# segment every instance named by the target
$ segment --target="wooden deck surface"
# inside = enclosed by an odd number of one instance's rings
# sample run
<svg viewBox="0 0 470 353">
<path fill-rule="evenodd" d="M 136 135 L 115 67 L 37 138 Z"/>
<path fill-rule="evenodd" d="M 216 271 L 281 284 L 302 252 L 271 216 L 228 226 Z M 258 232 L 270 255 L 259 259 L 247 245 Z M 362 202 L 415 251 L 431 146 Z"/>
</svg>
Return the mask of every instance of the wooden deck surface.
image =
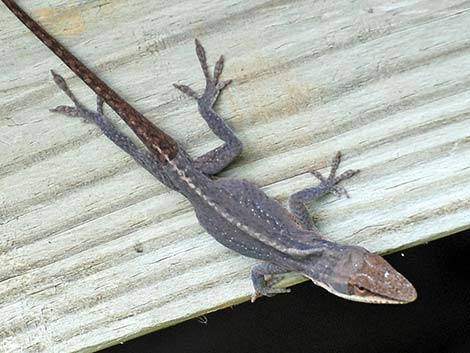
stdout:
<svg viewBox="0 0 470 353">
<path fill-rule="evenodd" d="M 351 199 L 328 197 L 310 207 L 315 221 L 327 238 L 385 253 L 423 243 L 470 227 L 470 1 L 384 1 L 290 1 L 97 1 L 23 0 L 17 2 L 124 97 L 195 156 L 220 144 L 198 115 L 195 102 L 179 94 L 171 85 L 175 81 L 201 90 L 203 80 L 194 51 L 193 38 L 198 37 L 206 47 L 211 64 L 223 53 L 227 59 L 223 77 L 235 79 L 216 107 L 245 144 L 243 155 L 221 175 L 253 180 L 283 203 L 289 194 L 317 182 L 308 172 L 313 167 L 325 173 L 336 150 L 344 151 L 342 170 L 359 167 L 363 172 L 345 183 Z M 64 75 L 76 94 L 92 106 L 95 96 L 0 3 L 0 352 L 90 352 L 248 299 L 252 290 L 248 272 L 255 262 L 223 248 L 201 229 L 186 199 L 161 185 L 89 124 L 48 112 L 49 108 L 70 103 L 52 82 L 50 68 Z M 312 292 L 323 290 L 312 285 Z"/>
</svg>

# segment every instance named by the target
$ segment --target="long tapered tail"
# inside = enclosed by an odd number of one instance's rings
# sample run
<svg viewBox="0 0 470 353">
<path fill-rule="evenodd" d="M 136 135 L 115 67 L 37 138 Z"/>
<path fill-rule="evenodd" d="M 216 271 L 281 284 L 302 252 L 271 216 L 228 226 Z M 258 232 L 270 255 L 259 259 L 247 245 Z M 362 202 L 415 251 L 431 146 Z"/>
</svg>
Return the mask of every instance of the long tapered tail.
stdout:
<svg viewBox="0 0 470 353">
<path fill-rule="evenodd" d="M 166 164 L 168 160 L 173 159 L 179 150 L 176 142 L 171 137 L 155 126 L 146 118 L 122 98 L 104 82 L 100 79 L 87 67 L 30 17 L 13 1 L 9 0 L 1 0 L 20 21 L 27 27 L 58 57 L 80 78 L 117 113 L 136 134 L 153 154 L 154 153 L 160 162 Z"/>
</svg>

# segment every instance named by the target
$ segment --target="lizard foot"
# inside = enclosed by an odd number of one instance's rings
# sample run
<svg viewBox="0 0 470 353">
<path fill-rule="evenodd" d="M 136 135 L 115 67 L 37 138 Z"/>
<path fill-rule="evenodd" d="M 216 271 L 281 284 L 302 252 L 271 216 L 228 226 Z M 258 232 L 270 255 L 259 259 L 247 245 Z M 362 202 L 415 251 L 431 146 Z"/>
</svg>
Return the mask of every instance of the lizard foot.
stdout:
<svg viewBox="0 0 470 353">
<path fill-rule="evenodd" d="M 257 299 L 263 296 L 271 297 L 277 295 L 275 294 L 280 294 L 289 293 L 292 291 L 288 288 L 273 288 L 268 287 L 264 288 L 259 288 L 253 293 L 251 297 L 251 301 L 252 303 Z"/>
<path fill-rule="evenodd" d="M 253 284 L 255 291 L 251 297 L 251 302 L 253 302 L 258 298 L 262 296 L 266 296 L 270 297 L 278 294 L 285 293 L 289 293 L 291 289 L 285 288 L 273 288 L 272 286 L 278 283 L 279 279 L 272 275 L 279 274 L 283 274 L 289 272 L 287 269 L 269 262 L 263 262 L 253 266 L 251 276 Z"/>
<path fill-rule="evenodd" d="M 359 170 L 348 170 L 344 172 L 340 175 L 336 177 L 336 172 L 339 166 L 341 159 L 341 152 L 338 151 L 332 161 L 331 166 L 330 174 L 325 178 L 322 174 L 317 171 L 310 171 L 310 173 L 320 180 L 320 184 L 317 188 L 324 189 L 324 192 L 331 192 L 338 196 L 344 195 L 349 198 L 349 196 L 345 188 L 339 185 L 338 184 L 342 181 L 351 177 L 359 172 Z"/>
<path fill-rule="evenodd" d="M 199 104 L 208 107 L 212 107 L 216 100 L 219 94 L 232 80 L 220 80 L 220 76 L 223 70 L 224 58 L 222 54 L 216 63 L 214 68 L 213 77 L 211 77 L 208 67 L 205 50 L 199 41 L 200 40 L 195 39 L 196 53 L 206 80 L 206 86 L 203 94 L 200 96 L 188 86 L 185 85 L 173 84 L 175 88 L 179 90 L 183 93 L 197 100 Z"/>
<path fill-rule="evenodd" d="M 70 89 L 67 84 L 64 78 L 60 75 L 51 70 L 55 84 L 69 97 L 74 104 L 74 106 L 58 106 L 49 110 L 52 112 L 63 114 L 67 116 L 74 117 L 78 117 L 82 118 L 85 123 L 91 123 L 95 122 L 96 114 L 85 107 L 76 97 Z M 103 105 L 104 101 L 101 97 L 97 96 L 97 113 L 103 115 Z"/>
</svg>

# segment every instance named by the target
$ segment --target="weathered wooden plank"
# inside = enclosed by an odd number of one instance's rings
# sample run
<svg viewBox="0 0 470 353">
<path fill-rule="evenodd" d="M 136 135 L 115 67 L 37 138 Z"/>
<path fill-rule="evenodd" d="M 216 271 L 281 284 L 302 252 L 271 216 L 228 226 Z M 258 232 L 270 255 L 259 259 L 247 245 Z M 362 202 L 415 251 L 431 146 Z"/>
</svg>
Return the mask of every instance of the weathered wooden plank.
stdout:
<svg viewBox="0 0 470 353">
<path fill-rule="evenodd" d="M 340 0 L 327 2 L 297 1 L 215 1 L 201 4 L 193 1 L 123 2 L 20 1 L 19 3 L 95 71 L 154 122 L 181 142 L 193 156 L 220 144 L 197 115 L 196 105 L 170 87 L 176 81 L 201 89 L 202 79 L 193 50 L 193 37 L 200 37 L 213 63 L 221 52 L 227 59 L 224 77 L 235 79 L 217 107 L 246 144 L 243 156 L 222 175 L 252 179 L 283 202 L 290 193 L 316 182 L 307 172 L 313 167 L 324 170 L 337 149 L 345 153 L 344 168 L 361 168 L 363 172 L 346 183 L 351 199 L 325 198 L 321 205 L 312 205 L 315 220 L 328 239 L 362 245 L 374 251 L 388 252 L 421 243 L 470 227 L 470 188 L 470 63 L 468 31 L 470 16 L 469 1 L 365 1 L 358 3 Z M 188 203 L 181 196 L 164 188 L 89 125 L 47 112 L 49 108 L 68 102 L 51 81 L 49 68 L 64 74 L 76 94 L 92 105 L 95 97 L 1 5 L 0 16 L 0 149 L 0 264 L 0 352 L 88 352 L 247 299 L 252 290 L 248 274 L 253 261 L 226 250 L 201 230 Z"/>
</svg>

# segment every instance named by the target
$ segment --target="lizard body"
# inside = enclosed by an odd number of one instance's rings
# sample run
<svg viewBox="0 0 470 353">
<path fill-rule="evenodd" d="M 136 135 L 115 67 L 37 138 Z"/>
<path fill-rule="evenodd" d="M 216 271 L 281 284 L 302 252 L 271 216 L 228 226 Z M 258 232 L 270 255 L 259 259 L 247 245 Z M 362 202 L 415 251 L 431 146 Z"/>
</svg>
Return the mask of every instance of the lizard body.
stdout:
<svg viewBox="0 0 470 353">
<path fill-rule="evenodd" d="M 223 145 L 193 160 L 170 136 L 155 126 L 100 79 L 57 41 L 53 38 L 11 0 L 1 0 L 5 5 L 97 94 L 98 100 L 96 112 L 85 108 L 69 89 L 63 78 L 53 72 L 54 81 L 72 100 L 74 107 L 60 106 L 51 111 L 84 118 L 96 124 L 107 137 L 131 156 L 161 182 L 184 195 L 193 206 L 200 224 L 220 243 L 241 254 L 264 261 L 252 269 L 252 277 L 255 293 L 252 298 L 262 295 L 269 296 L 290 291 L 283 288 L 273 288 L 266 276 L 280 273 L 297 272 L 312 280 L 316 284 L 341 297 L 351 300 L 372 303 L 405 303 L 415 300 L 416 292 L 413 286 L 379 255 L 371 253 L 362 247 L 342 245 L 324 240 L 311 220 L 304 204 L 331 191 L 339 194 L 347 192 L 337 184 L 355 174 L 356 170 L 349 170 L 338 176 L 336 172 L 341 156 L 338 152 L 333 160 L 330 175 L 326 178 L 316 172 L 311 172 L 321 181 L 318 186 L 299 191 L 289 198 L 289 211 L 268 196 L 254 184 L 249 181 L 223 178 L 213 179 L 213 175 L 219 172 L 242 152 L 242 143 L 213 108 L 218 95 L 231 82 L 220 80 L 224 60 L 222 55 L 215 65 L 213 76 L 209 72 L 205 51 L 201 44 L 196 39 L 196 53 L 206 80 L 206 88 L 201 96 L 185 85 L 174 85 L 177 89 L 197 100 L 199 111 L 213 132 L 224 141 Z M 103 115 L 103 102 L 109 105 L 129 126 L 148 149 L 139 148 Z"/>
</svg>

